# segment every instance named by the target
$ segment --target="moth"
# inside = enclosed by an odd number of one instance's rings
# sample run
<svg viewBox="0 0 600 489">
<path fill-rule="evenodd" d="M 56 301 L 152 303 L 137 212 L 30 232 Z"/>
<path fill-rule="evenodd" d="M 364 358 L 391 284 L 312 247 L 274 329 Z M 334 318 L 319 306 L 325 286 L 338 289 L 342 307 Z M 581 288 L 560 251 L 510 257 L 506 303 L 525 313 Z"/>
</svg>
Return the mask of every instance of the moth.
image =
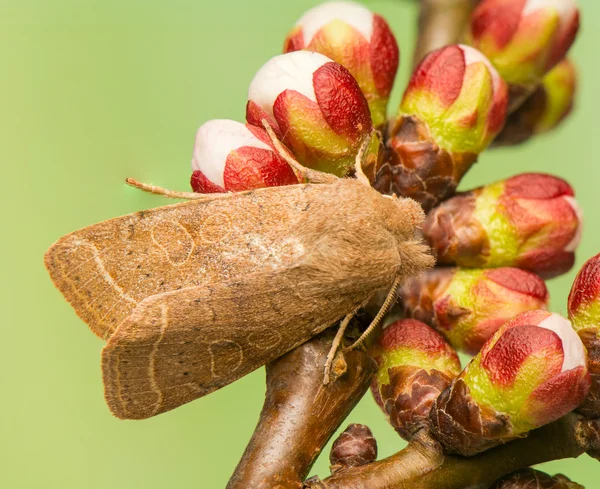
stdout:
<svg viewBox="0 0 600 489">
<path fill-rule="evenodd" d="M 302 167 L 286 153 L 286 158 L 310 183 L 225 194 L 194 194 L 170 192 L 136 183 L 141 189 L 195 200 L 138 212 L 90 226 L 60 238 L 45 254 L 45 264 L 56 287 L 95 334 L 106 340 L 101 357 L 106 402 L 114 415 L 123 419 L 143 419 L 165 412 L 218 389 L 291 350 L 338 321 L 348 318 L 378 291 L 392 289 L 404 278 L 418 273 L 433 263 L 427 247 L 414 234 L 424 217 L 421 207 L 412 200 L 382 195 L 372 188 L 358 166 L 357 179 L 336 177 Z"/>
</svg>

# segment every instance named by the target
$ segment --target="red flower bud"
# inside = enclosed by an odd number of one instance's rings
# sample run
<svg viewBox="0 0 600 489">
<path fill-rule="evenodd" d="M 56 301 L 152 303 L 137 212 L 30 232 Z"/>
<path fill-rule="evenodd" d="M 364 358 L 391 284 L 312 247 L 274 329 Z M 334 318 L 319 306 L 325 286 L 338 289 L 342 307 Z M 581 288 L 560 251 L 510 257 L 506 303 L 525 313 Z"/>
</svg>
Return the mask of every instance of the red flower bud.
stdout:
<svg viewBox="0 0 600 489">
<path fill-rule="evenodd" d="M 472 47 L 453 44 L 428 54 L 414 72 L 401 104 L 398 118 L 392 128 L 388 144 L 390 152 L 390 162 L 379 170 L 376 187 L 381 191 L 392 192 L 416 199 L 427 209 L 453 194 L 460 180 L 482 152 L 501 130 L 505 120 L 508 96 L 506 84 L 486 58 Z"/>
<path fill-rule="evenodd" d="M 375 127 L 386 122 L 387 104 L 399 63 L 399 52 L 396 40 L 387 23 L 381 16 L 374 14 L 364 6 L 357 3 L 345 1 L 335 1 L 319 5 L 306 12 L 286 39 L 284 51 L 289 52 L 300 50 L 306 50 L 321 53 L 347 68 L 358 82 L 368 102 Z"/>
<path fill-rule="evenodd" d="M 395 429 L 402 437 L 408 440 L 420 429 L 427 426 L 429 414 L 432 404 L 439 395 L 460 372 L 460 363 L 456 353 L 439 334 L 422 322 L 410 319 L 397 321 L 385 328 L 378 342 L 371 348 L 370 353 L 379 365 L 378 372 L 374 378 L 372 385 L 373 395 Z"/>
<path fill-rule="evenodd" d="M 193 156 L 191 186 L 195 192 L 204 193 L 233 192 L 264 187 L 295 184 L 299 181 L 291 168 L 277 153 L 272 146 L 268 136 L 264 130 L 229 120 L 211 120 L 201 126 L 197 133 Z"/>
<path fill-rule="evenodd" d="M 438 262 L 442 264 L 454 264 L 466 267 L 490 267 L 513 266 L 533 271 L 545 278 L 550 278 L 566 272 L 573 266 L 574 252 L 580 241 L 582 224 L 582 213 L 574 198 L 573 189 L 562 179 L 550 175 L 529 173 L 523 174 L 470 191 L 451 198 L 429 213 L 422 227 L 427 240 L 437 254 Z"/>
<path fill-rule="evenodd" d="M 371 142 L 368 151 L 365 173 L 372 175 L 379 156 L 379 140 L 373 128 L 368 104 L 356 81 L 345 67 L 318 53 L 303 51 L 297 51 L 272 58 L 256 74 L 249 88 L 246 118 L 250 124 L 261 127 L 264 118 L 269 122 L 279 137 L 292 151 L 299 162 L 308 167 L 344 176 L 353 167 L 356 156 L 364 140 L 368 138 Z"/>
<path fill-rule="evenodd" d="M 402 290 L 401 295 L 406 314 L 429 324 L 443 334 L 454 348 L 473 354 L 477 353 L 488 338 L 509 319 L 518 313 L 547 307 L 549 296 L 544 282 L 537 275 L 515 268 L 501 268 L 489 270 L 473 270 L 449 268 L 438 268 L 426 272 L 421 277 L 408 280 Z"/>
<path fill-rule="evenodd" d="M 576 408 L 584 399 L 590 387 L 590 378 L 587 368 L 585 348 L 568 320 L 546 311 L 528 311 L 517 316 L 505 324 L 485 343 L 480 352 L 446 391 L 441 394 L 431 411 L 431 424 L 433 433 L 448 451 L 470 456 L 523 435 L 529 431 L 558 419 Z"/>
<path fill-rule="evenodd" d="M 472 14 L 470 27 L 467 34 L 470 43 L 488 57 L 509 84 L 522 86 L 535 86 L 548 71 L 563 59 L 575 39 L 579 26 L 579 12 L 575 0 L 483 0 Z"/>
</svg>

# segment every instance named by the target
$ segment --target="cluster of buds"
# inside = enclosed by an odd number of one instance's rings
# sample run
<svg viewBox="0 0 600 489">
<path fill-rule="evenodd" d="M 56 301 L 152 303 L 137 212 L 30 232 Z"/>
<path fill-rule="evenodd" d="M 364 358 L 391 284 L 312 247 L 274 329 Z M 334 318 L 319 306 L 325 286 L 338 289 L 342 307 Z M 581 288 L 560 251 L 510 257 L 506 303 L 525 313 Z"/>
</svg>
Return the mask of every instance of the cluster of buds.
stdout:
<svg viewBox="0 0 600 489">
<path fill-rule="evenodd" d="M 374 462 L 377 458 L 377 443 L 371 431 L 366 425 L 358 424 L 350 424 L 333 443 L 330 454 L 330 470 L 333 475 L 343 469 L 360 466 Z"/>
<path fill-rule="evenodd" d="M 592 380 L 592 386 L 589 394 L 579 411 L 586 416 L 591 418 L 600 416 L 600 253 L 587 261 L 579 272 L 573 284 L 568 301 L 569 317 L 588 351 L 588 365 Z"/>
<path fill-rule="evenodd" d="M 562 474 L 558 474 L 552 477 L 547 474 L 534 469 L 528 468 L 516 472 L 504 478 L 496 483 L 492 489 L 586 489 L 582 486 L 573 482 Z"/>
<path fill-rule="evenodd" d="M 573 188 L 562 179 L 547 174 L 522 174 L 456 196 L 446 201 L 428 215 L 423 226 L 424 234 L 437 255 L 439 264 L 453 264 L 466 267 L 490 267 L 513 266 L 533 271 L 545 278 L 550 278 L 566 272 L 573 266 L 575 256 L 574 252 L 580 241 L 582 224 L 582 213 L 574 198 Z"/>
<path fill-rule="evenodd" d="M 372 384 L 373 395 L 394 428 L 404 439 L 410 440 L 415 433 L 428 425 L 431 406 L 440 394 L 460 372 L 461 368 L 457 354 L 438 333 L 422 322 L 411 319 L 406 319 L 395 322 L 387 327 L 377 343 L 371 347 L 370 355 L 378 362 L 378 370 Z"/>
<path fill-rule="evenodd" d="M 531 430 L 551 422 L 574 410 L 586 398 L 590 385 L 585 348 L 568 320 L 546 311 L 528 311 L 515 317 L 499 329 L 484 345 L 479 353 L 451 385 L 439 396 L 431 410 L 430 420 L 432 432 L 442 444 L 447 452 L 470 456 L 524 435 Z"/>
<path fill-rule="evenodd" d="M 558 126 L 570 113 L 573 108 L 577 85 L 577 74 L 574 64 L 566 58 L 559 63 L 543 78 L 542 82 L 533 93 L 519 108 L 508 117 L 505 127 L 493 142 L 494 146 L 502 146 L 519 144 L 529 139 L 533 136 L 547 132 Z"/>
<path fill-rule="evenodd" d="M 286 185 L 298 183 L 298 179 L 288 164 L 275 151 L 265 130 L 230 120 L 211 120 L 201 126 L 197 133 L 193 155 L 191 185 L 195 192 L 206 193 L 232 192 L 264 187 Z"/>
<path fill-rule="evenodd" d="M 284 142 L 301 164 L 310 168 L 343 176 L 353 167 L 356 156 L 365 139 L 369 140 L 364 172 L 372 177 L 380 155 L 380 142 L 372 122 L 368 104 L 357 82 L 347 69 L 322 54 L 306 51 L 297 51 L 272 58 L 259 70 L 250 84 L 246 114 L 247 122 L 258 127 L 263 127 L 264 120 L 270 125 L 280 140 Z"/>
<path fill-rule="evenodd" d="M 354 2 L 338 1 L 325 3 L 306 12 L 297 23 L 286 39 L 284 47 L 285 52 L 305 50 L 321 53 L 347 68 L 357 81 L 368 102 L 375 127 L 383 125 L 386 121 L 387 105 L 399 63 L 399 52 L 397 42 L 386 21 L 363 6 Z"/>
<path fill-rule="evenodd" d="M 382 165 L 377 175 L 376 188 L 383 192 L 397 194 L 413 198 L 428 209 L 453 194 L 460 180 L 502 128 L 505 121 L 508 97 L 506 84 L 488 60 L 474 48 L 461 45 L 453 45 L 442 48 L 427 55 L 414 72 L 401 103 L 398 117 L 391 128 L 388 143 L 389 161 Z"/>
<path fill-rule="evenodd" d="M 541 80 L 543 76 L 565 57 L 576 36 L 579 26 L 579 12 L 575 0 L 483 0 L 472 14 L 470 24 L 466 34 L 467 42 L 487 56 L 501 75 L 511 85 L 511 108 L 516 108 Z"/>
<path fill-rule="evenodd" d="M 431 325 L 444 335 L 453 347 L 471 354 L 476 354 L 487 340 L 507 321 L 517 314 L 526 311 L 546 308 L 549 300 L 549 295 L 544 282 L 535 274 L 515 268 L 501 268 L 485 270 L 478 269 L 436 268 L 419 277 L 410 279 L 406 283 L 401 292 L 401 299 L 407 315 Z"/>
</svg>

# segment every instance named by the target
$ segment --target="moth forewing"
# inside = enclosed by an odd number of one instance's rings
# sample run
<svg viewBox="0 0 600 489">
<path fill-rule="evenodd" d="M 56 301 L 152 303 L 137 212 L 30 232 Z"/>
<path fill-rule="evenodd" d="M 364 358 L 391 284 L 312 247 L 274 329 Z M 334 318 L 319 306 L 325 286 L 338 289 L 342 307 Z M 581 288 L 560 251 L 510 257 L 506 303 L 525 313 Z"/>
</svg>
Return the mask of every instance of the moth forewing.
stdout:
<svg viewBox="0 0 600 489">
<path fill-rule="evenodd" d="M 332 324 L 370 298 L 378 290 L 389 288 L 398 277 L 416 273 L 433 263 L 426 246 L 415 240 L 414 228 L 424 217 L 419 205 L 410 200 L 385 197 L 355 180 L 343 179 L 331 184 L 269 188 L 204 202 L 190 202 L 134 214 L 86 228 L 62 239 L 47 252 L 46 262 L 54 282 L 94 331 L 110 338 L 103 351 L 103 369 L 107 400 L 114 413 L 121 418 L 143 418 L 169 410 L 221 387 L 295 347 Z"/>
</svg>

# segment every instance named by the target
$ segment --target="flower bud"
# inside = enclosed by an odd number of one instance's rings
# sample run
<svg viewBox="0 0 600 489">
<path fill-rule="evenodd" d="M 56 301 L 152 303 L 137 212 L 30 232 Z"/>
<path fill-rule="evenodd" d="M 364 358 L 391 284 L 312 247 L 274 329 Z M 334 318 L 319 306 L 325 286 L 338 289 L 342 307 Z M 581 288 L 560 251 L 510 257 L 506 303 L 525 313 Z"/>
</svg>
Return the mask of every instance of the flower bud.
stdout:
<svg viewBox="0 0 600 489">
<path fill-rule="evenodd" d="M 365 173 L 372 177 L 378 158 L 380 145 L 372 123 L 367 102 L 356 81 L 345 67 L 318 53 L 297 51 L 272 58 L 258 71 L 250 85 L 246 117 L 250 124 L 261 127 L 263 118 L 269 122 L 278 136 L 292 151 L 300 163 L 310 168 L 343 176 L 353 167 L 356 156 L 365 138 L 372 140 L 367 152 Z"/>
<path fill-rule="evenodd" d="M 408 279 L 401 292 L 401 298 L 407 315 L 435 327 L 450 343 L 453 347 L 471 354 L 476 354 L 482 346 L 507 320 L 524 311 L 546 308 L 549 300 L 549 295 L 544 282 L 537 275 L 515 268 L 500 268 L 487 270 L 475 269 L 438 268 L 428 271 L 420 277 Z"/>
<path fill-rule="evenodd" d="M 473 48 L 461 45 L 453 45 L 442 48 L 427 55 L 414 72 L 400 106 L 399 115 L 390 133 L 389 146 L 391 161 L 380 169 L 377 178 L 377 189 L 414 198 L 428 209 L 453 194 L 460 180 L 481 153 L 500 131 L 505 121 L 507 102 L 507 86 L 485 57 Z"/>
<path fill-rule="evenodd" d="M 585 489 L 585 487 L 573 482 L 562 474 L 558 474 L 552 477 L 542 472 L 528 468 L 513 473 L 497 482 L 492 489 Z"/>
<path fill-rule="evenodd" d="M 202 125 L 197 132 L 192 162 L 191 186 L 195 192 L 204 193 L 233 192 L 265 187 L 295 184 L 299 182 L 292 169 L 275 151 L 266 132 L 262 129 L 230 120 L 211 120 Z"/>
<path fill-rule="evenodd" d="M 508 117 L 505 127 L 500 134 L 494 141 L 494 146 L 513 145 L 522 143 L 531 137 L 551 130 L 560 124 L 570 113 L 573 107 L 576 89 L 577 75 L 573 64 L 568 58 L 560 62 L 543 78 L 542 82 L 533 93 L 517 110 Z"/>
<path fill-rule="evenodd" d="M 526 173 L 455 196 L 430 212 L 423 225 L 423 231 L 429 243 L 435 251 L 439 264 L 454 264 L 466 267 L 488 267 L 514 266 L 533 271 L 545 278 L 551 278 L 566 272 L 573 266 L 575 256 L 574 252 L 580 242 L 582 223 L 582 212 L 575 200 L 573 189 L 562 179 L 547 174 Z"/>
<path fill-rule="evenodd" d="M 365 7 L 357 3 L 345 1 L 335 1 L 322 4 L 307 11 L 297 23 L 286 39 L 284 47 L 285 52 L 305 50 L 321 53 L 347 68 L 357 81 L 369 104 L 374 125 L 378 127 L 386 122 L 387 104 L 397 71 L 399 60 L 399 50 L 396 40 L 387 23 L 381 16 L 374 14 Z"/>
<path fill-rule="evenodd" d="M 371 431 L 366 425 L 358 424 L 350 424 L 340 435 L 334 442 L 330 454 L 330 471 L 333 474 L 343 469 L 359 466 L 374 462 L 377 458 L 377 443 Z"/>
<path fill-rule="evenodd" d="M 590 379 L 587 368 L 585 348 L 568 320 L 556 314 L 539 310 L 522 313 L 505 324 L 486 342 L 480 352 L 451 385 L 439 397 L 432 408 L 430 419 L 433 433 L 448 452 L 469 456 L 524 435 L 531 430 L 551 422 L 567 414 L 581 404 L 589 389 Z"/>
<path fill-rule="evenodd" d="M 533 87 L 539 83 L 542 77 L 564 57 L 575 39 L 579 26 L 579 12 L 575 0 L 483 0 L 472 14 L 467 34 L 468 42 L 488 57 L 501 75 L 510 85 L 520 87 Z"/>
<path fill-rule="evenodd" d="M 370 354 L 378 364 L 378 370 L 371 387 L 374 396 L 391 424 L 401 437 L 409 441 L 414 434 L 422 428 L 427 427 L 430 410 L 433 403 L 439 395 L 459 373 L 461 369 L 457 354 L 438 333 L 422 322 L 412 319 L 398 320 L 385 328 L 378 342 L 371 347 Z"/>
<path fill-rule="evenodd" d="M 578 411 L 591 418 L 600 416 L 600 253 L 587 261 L 577 275 L 571 290 L 568 301 L 569 317 L 588 351 L 588 365 L 592 380 L 592 386 L 589 394 L 585 401 Z"/>
</svg>

